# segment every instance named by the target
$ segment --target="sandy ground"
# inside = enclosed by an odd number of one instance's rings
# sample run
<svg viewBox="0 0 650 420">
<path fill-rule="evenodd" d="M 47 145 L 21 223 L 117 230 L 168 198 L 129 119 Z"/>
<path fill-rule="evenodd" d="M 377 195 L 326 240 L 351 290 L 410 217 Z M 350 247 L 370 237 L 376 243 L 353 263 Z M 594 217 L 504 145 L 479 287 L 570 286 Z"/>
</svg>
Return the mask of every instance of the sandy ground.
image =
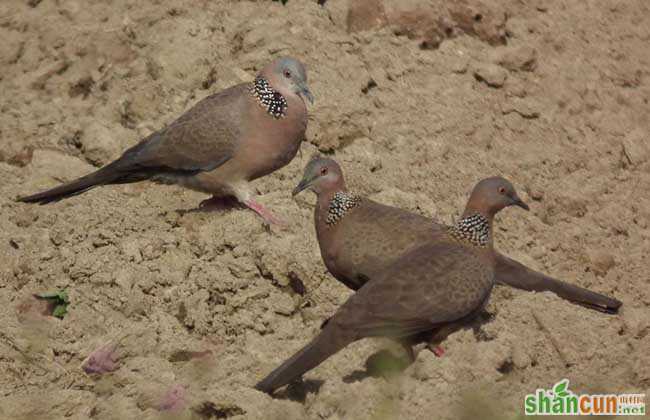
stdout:
<svg viewBox="0 0 650 420">
<path fill-rule="evenodd" d="M 575 392 L 650 392 L 650 269 L 647 261 L 650 237 L 650 6 L 646 0 L 538 0 L 474 1 L 448 6 L 437 0 L 387 4 L 380 13 L 362 1 L 350 11 L 347 0 L 274 2 L 162 0 L 3 0 L 0 4 L 0 261 L 0 419 L 198 419 L 221 418 L 280 419 L 504 419 L 522 416 L 524 395 L 568 377 Z M 488 310 L 493 317 L 477 331 L 456 332 L 447 341 L 442 359 L 426 351 L 400 376 L 387 380 L 367 374 L 365 360 L 388 343 L 368 340 L 354 344 L 308 374 L 305 382 L 273 398 L 252 389 L 253 384 L 305 343 L 351 293 L 325 272 L 312 228 L 313 195 L 289 196 L 310 156 L 318 150 L 334 155 L 342 164 L 352 189 L 376 199 L 449 222 L 457 217 L 474 182 L 497 173 L 512 179 L 532 212 L 505 211 L 498 217 L 497 247 L 534 268 L 623 300 L 622 313 L 612 316 L 577 307 L 551 295 L 496 288 Z M 256 183 L 262 202 L 291 223 L 287 229 L 267 228 L 251 211 L 192 212 L 205 195 L 150 183 L 100 188 L 70 200 L 43 207 L 14 203 L 16 195 L 34 192 L 85 173 L 117 157 L 123 149 L 167 123 L 205 95 L 248 79 L 272 57 L 289 54 L 305 61 L 316 100 L 301 153 L 289 166 Z M 41 315 L 30 295 L 66 288 L 71 302 L 64 320 Z M 99 348 L 114 353 L 115 371 L 102 375 L 84 373 L 82 362 Z"/>
</svg>

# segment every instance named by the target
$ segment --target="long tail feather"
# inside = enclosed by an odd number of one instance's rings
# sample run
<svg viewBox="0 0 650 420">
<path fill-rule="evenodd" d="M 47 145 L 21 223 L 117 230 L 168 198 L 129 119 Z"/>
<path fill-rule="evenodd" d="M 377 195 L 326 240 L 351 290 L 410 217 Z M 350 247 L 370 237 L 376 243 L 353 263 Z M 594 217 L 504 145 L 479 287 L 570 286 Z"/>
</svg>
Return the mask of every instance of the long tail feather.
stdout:
<svg viewBox="0 0 650 420">
<path fill-rule="evenodd" d="M 80 194 L 98 186 L 114 183 L 124 176 L 124 173 L 120 171 L 116 167 L 117 162 L 114 162 L 94 172 L 72 181 L 48 190 L 35 194 L 18 198 L 19 202 L 46 204 L 54 202 Z"/>
<path fill-rule="evenodd" d="M 496 263 L 496 278 L 497 282 L 528 291 L 550 291 L 562 298 L 599 311 L 609 313 L 617 313 L 622 303 L 621 301 L 560 280 L 555 279 L 530 269 L 520 263 L 501 254 L 497 254 Z"/>
<path fill-rule="evenodd" d="M 344 337 L 339 330 L 332 328 L 325 328 L 321 333 L 308 344 L 272 372 L 255 386 L 256 389 L 267 393 L 271 393 L 278 388 L 290 383 L 318 365 L 353 341 L 350 337 Z"/>
</svg>

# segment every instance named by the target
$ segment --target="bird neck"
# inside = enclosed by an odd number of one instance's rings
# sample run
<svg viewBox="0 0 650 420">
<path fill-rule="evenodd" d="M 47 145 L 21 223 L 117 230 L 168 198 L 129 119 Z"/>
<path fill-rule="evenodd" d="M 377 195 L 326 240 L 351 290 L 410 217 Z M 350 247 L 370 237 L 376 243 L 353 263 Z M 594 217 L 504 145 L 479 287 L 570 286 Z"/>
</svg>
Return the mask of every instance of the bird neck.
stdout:
<svg viewBox="0 0 650 420">
<path fill-rule="evenodd" d="M 480 212 L 468 212 L 467 209 L 464 213 L 462 218 L 455 224 L 449 228 L 451 236 L 458 240 L 469 243 L 475 246 L 482 247 L 492 247 L 492 218 L 486 216 Z"/>
<path fill-rule="evenodd" d="M 362 201 L 361 196 L 350 192 L 343 186 L 340 188 L 331 190 L 326 193 L 320 194 L 318 198 L 319 213 L 320 213 L 324 223 L 328 226 L 333 226 L 346 216 L 351 210 L 359 205 Z"/>
<path fill-rule="evenodd" d="M 287 101 L 283 95 L 272 87 L 268 80 L 259 74 L 251 85 L 250 90 L 251 94 L 270 116 L 276 119 L 284 118 L 287 114 L 287 110 L 288 106 Z"/>
</svg>

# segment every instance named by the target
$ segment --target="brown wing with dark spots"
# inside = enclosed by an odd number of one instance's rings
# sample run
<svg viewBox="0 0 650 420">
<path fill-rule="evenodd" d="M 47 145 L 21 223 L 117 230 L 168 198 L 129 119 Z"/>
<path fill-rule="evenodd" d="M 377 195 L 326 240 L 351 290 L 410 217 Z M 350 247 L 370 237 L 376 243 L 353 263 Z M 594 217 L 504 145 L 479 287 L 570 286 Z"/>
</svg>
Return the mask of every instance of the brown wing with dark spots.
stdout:
<svg viewBox="0 0 650 420">
<path fill-rule="evenodd" d="M 436 239 L 442 231 L 439 225 L 422 216 L 364 198 L 361 204 L 343 217 L 334 228 L 331 235 L 322 235 L 321 248 L 326 265 L 332 274 L 351 288 L 357 290 L 370 278 L 381 272 L 397 258 L 413 248 Z M 323 226 L 318 228 L 326 230 L 331 228 Z"/>
<path fill-rule="evenodd" d="M 199 171 L 211 171 L 232 157 L 245 128 L 242 123 L 246 118 L 249 99 L 249 84 L 240 84 L 205 98 L 167 127 L 151 135 L 136 146 L 124 153 L 123 158 L 128 158 L 134 166 L 144 168 L 168 168 L 172 170 Z"/>
<path fill-rule="evenodd" d="M 169 175 L 173 176 L 192 175 L 202 171 L 211 171 L 231 159 L 244 130 L 242 122 L 246 117 L 248 93 L 247 84 L 241 84 L 217 93 L 202 100 L 175 121 L 165 128 L 150 135 L 139 143 L 123 153 L 121 157 L 102 168 L 90 174 L 43 192 L 20 198 L 19 201 L 45 204 L 80 194 L 99 185 L 117 184 L 141 181 L 160 175 Z"/>
<path fill-rule="evenodd" d="M 343 330 L 355 331 L 359 338 L 373 336 L 405 337 L 429 330 L 439 325 L 458 321 L 481 308 L 488 298 L 494 282 L 494 270 L 489 258 L 481 251 L 450 243 L 424 245 L 410 252 L 400 258 L 383 273 L 368 283 L 349 299 L 330 321 Z"/>
</svg>

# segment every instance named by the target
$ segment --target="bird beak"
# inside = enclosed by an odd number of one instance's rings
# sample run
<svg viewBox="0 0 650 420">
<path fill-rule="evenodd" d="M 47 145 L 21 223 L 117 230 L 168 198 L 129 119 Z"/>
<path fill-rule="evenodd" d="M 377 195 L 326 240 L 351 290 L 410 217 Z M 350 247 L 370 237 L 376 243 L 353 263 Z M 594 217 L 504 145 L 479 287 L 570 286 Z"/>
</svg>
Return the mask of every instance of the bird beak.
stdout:
<svg viewBox="0 0 650 420">
<path fill-rule="evenodd" d="M 512 205 L 514 205 L 518 206 L 527 211 L 531 210 L 530 209 L 530 207 L 517 196 L 516 195 L 510 199 L 512 199 Z"/>
<path fill-rule="evenodd" d="M 310 186 L 313 180 L 312 179 L 306 180 L 308 179 L 302 179 L 298 185 L 293 189 L 292 193 L 292 197 L 296 195 Z"/>
<path fill-rule="evenodd" d="M 300 89 L 298 93 L 306 99 L 313 105 L 314 101 L 314 98 L 312 94 L 306 84 L 302 84 L 298 87 L 300 87 Z"/>
</svg>

